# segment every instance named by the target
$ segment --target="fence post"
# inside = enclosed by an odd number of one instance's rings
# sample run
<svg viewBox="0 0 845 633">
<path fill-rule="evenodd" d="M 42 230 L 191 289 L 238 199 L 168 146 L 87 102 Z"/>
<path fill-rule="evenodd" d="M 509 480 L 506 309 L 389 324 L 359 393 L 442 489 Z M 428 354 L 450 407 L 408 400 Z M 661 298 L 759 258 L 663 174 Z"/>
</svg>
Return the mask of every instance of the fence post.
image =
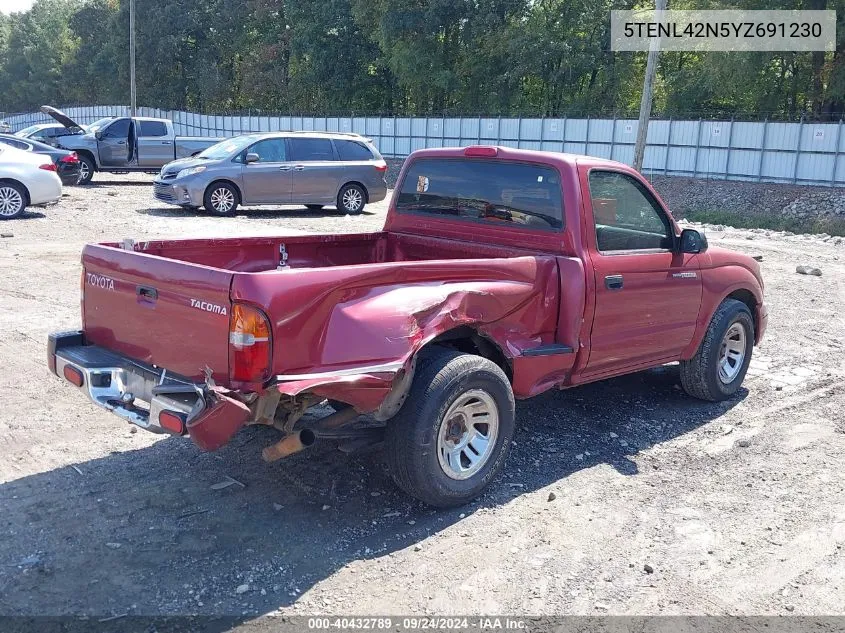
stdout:
<svg viewBox="0 0 845 633">
<path fill-rule="evenodd" d="M 840 156 L 839 148 L 842 137 L 842 132 L 843 122 L 841 117 L 837 129 L 837 134 L 836 138 L 835 151 L 833 163 L 833 167 L 831 177 L 831 186 L 836 186 L 836 179 L 838 162 L 839 154 Z"/>
<path fill-rule="evenodd" d="M 497 141 L 496 146 L 501 145 L 501 115 L 498 116 L 497 125 Z"/>
<path fill-rule="evenodd" d="M 670 116 L 669 123 L 669 128 L 667 136 L 666 150 L 664 160 L 664 167 L 663 172 L 664 176 L 668 174 L 668 169 L 669 157 L 671 146 L 672 132 L 673 124 L 673 120 Z"/>
<path fill-rule="evenodd" d="M 481 137 L 481 118 L 480 116 L 475 120 L 477 120 L 477 124 L 476 145 L 480 145 Z"/>
<path fill-rule="evenodd" d="M 522 121 L 522 117 L 521 114 L 518 118 L 517 142 L 517 149 L 520 149 L 521 145 L 521 139 Z"/>
<path fill-rule="evenodd" d="M 766 118 L 764 122 L 763 129 L 758 165 L 758 169 L 757 182 L 762 182 L 762 169 L 764 160 L 764 156 L 766 148 L 767 135 L 768 123 L 768 118 Z"/>
<path fill-rule="evenodd" d="M 567 123 L 568 119 L 565 115 L 563 121 L 562 133 L 561 148 L 561 153 L 565 153 L 566 136 L 567 128 Z"/>
<path fill-rule="evenodd" d="M 726 181 L 728 180 L 730 164 L 730 159 L 732 142 L 734 119 L 733 115 L 730 122 L 729 134 L 728 139 L 726 161 L 725 167 L 724 178 Z"/>
<path fill-rule="evenodd" d="M 612 122 L 610 150 L 610 160 L 614 160 L 614 159 L 615 137 L 617 121 L 616 117 L 616 113 L 614 112 L 613 122 Z"/>
<path fill-rule="evenodd" d="M 541 118 L 540 141 L 540 151 L 544 151 L 544 134 L 545 122 L 545 118 L 544 114 Z"/>
<path fill-rule="evenodd" d="M 795 158 L 792 181 L 793 186 L 797 181 L 797 176 L 799 160 L 801 155 L 801 148 L 803 136 L 802 136 L 804 124 L 804 115 L 802 115 L 799 125 L 798 141 L 796 150 L 795 151 Z"/>
<path fill-rule="evenodd" d="M 694 155 L 694 163 L 693 178 L 697 178 L 697 167 L 699 156 L 700 141 L 701 131 L 701 118 L 698 121 L 696 136 L 696 147 Z"/>
</svg>

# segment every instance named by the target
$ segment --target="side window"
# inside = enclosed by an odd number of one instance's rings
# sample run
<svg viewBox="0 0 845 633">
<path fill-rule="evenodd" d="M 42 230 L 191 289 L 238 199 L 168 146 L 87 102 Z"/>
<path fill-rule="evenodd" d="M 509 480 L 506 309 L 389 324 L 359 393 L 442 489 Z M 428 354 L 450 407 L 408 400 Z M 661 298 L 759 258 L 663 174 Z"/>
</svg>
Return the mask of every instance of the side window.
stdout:
<svg viewBox="0 0 845 633">
<path fill-rule="evenodd" d="M 598 249 L 603 252 L 629 250 L 671 249 L 673 240 L 671 225 L 667 217 L 649 191 L 636 179 L 626 174 L 608 171 L 591 171 L 589 178 L 590 190 Z"/>
<path fill-rule="evenodd" d="M 167 127 L 164 122 L 143 120 L 139 122 L 139 137 L 160 137 L 167 136 Z"/>
<path fill-rule="evenodd" d="M 130 122 L 129 118 L 123 118 L 115 121 L 104 130 L 103 136 L 107 138 L 126 138 L 129 132 Z"/>
<path fill-rule="evenodd" d="M 256 162 L 263 163 L 285 162 L 287 160 L 286 155 L 286 150 L 284 140 L 279 138 L 273 138 L 259 141 L 246 150 L 247 153 L 257 153 L 260 159 Z"/>
<path fill-rule="evenodd" d="M 0 143 L 2 143 L 15 148 L 23 150 L 30 150 L 31 146 L 26 143 L 21 141 L 15 140 L 5 137 L 0 137 Z"/>
<path fill-rule="evenodd" d="M 322 138 L 289 138 L 288 141 L 291 151 L 291 160 L 296 161 L 308 162 L 325 161 L 334 161 L 335 159 L 331 140 Z"/>
<path fill-rule="evenodd" d="M 341 161 L 365 161 L 373 159 L 373 154 L 364 144 L 355 141 L 335 139 L 334 142 Z"/>
</svg>

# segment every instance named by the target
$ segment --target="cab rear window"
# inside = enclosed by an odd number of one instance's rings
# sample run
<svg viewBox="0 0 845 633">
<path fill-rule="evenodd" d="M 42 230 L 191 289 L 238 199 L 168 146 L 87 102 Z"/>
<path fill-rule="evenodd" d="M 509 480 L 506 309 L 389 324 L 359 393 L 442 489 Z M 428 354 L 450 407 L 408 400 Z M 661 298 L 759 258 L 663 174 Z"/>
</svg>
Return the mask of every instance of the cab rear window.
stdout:
<svg viewBox="0 0 845 633">
<path fill-rule="evenodd" d="M 563 210 L 560 175 L 551 167 L 527 163 L 469 158 L 420 158 L 413 162 L 404 178 L 396 206 L 397 212 L 420 214 L 508 225 L 521 228 L 548 230 L 563 229 Z"/>
</svg>

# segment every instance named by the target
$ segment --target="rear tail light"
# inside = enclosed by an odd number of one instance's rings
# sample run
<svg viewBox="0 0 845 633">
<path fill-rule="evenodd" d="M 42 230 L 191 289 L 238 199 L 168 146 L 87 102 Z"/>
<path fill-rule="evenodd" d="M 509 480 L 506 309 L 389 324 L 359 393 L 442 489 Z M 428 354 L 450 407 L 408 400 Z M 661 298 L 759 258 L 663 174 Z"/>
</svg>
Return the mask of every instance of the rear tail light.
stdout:
<svg viewBox="0 0 845 633">
<path fill-rule="evenodd" d="M 375 168 L 377 172 L 379 172 L 383 173 L 387 171 L 388 167 L 386 162 L 384 161 L 380 161 L 380 162 L 375 164 Z"/>
<path fill-rule="evenodd" d="M 77 154 L 74 152 L 59 159 L 59 161 L 64 163 L 75 164 L 80 162 Z"/>
<path fill-rule="evenodd" d="M 230 321 L 229 342 L 229 361 L 231 379 L 235 381 L 256 383 L 263 382 L 270 377 L 272 349 L 272 343 L 270 333 L 270 325 L 266 316 L 259 309 L 243 304 L 233 304 Z"/>
<path fill-rule="evenodd" d="M 45 164 L 39 165 L 39 169 L 56 172 L 57 168 L 55 164 L 51 162 Z"/>
</svg>

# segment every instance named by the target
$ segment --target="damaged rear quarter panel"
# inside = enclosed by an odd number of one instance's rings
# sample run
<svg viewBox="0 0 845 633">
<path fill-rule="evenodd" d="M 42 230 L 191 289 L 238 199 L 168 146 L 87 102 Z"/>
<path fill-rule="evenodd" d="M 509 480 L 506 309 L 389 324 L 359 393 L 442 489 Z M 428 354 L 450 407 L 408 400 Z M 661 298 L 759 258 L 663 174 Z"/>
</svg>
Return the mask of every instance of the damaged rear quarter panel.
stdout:
<svg viewBox="0 0 845 633">
<path fill-rule="evenodd" d="M 394 374 L 367 370 L 386 365 L 405 366 L 420 348 L 442 333 L 467 324 L 497 344 L 508 359 L 521 355 L 522 350 L 554 341 L 558 299 L 558 269 L 553 255 L 475 260 L 434 260 L 301 269 L 255 274 L 236 274 L 232 286 L 232 299 L 262 306 L 271 319 L 273 332 L 273 375 L 296 375 L 295 380 L 283 380 L 282 391 L 291 395 L 305 390 L 350 402 L 364 410 L 373 410 L 388 391 Z M 312 376 L 325 373 L 346 374 L 335 378 Z"/>
</svg>

